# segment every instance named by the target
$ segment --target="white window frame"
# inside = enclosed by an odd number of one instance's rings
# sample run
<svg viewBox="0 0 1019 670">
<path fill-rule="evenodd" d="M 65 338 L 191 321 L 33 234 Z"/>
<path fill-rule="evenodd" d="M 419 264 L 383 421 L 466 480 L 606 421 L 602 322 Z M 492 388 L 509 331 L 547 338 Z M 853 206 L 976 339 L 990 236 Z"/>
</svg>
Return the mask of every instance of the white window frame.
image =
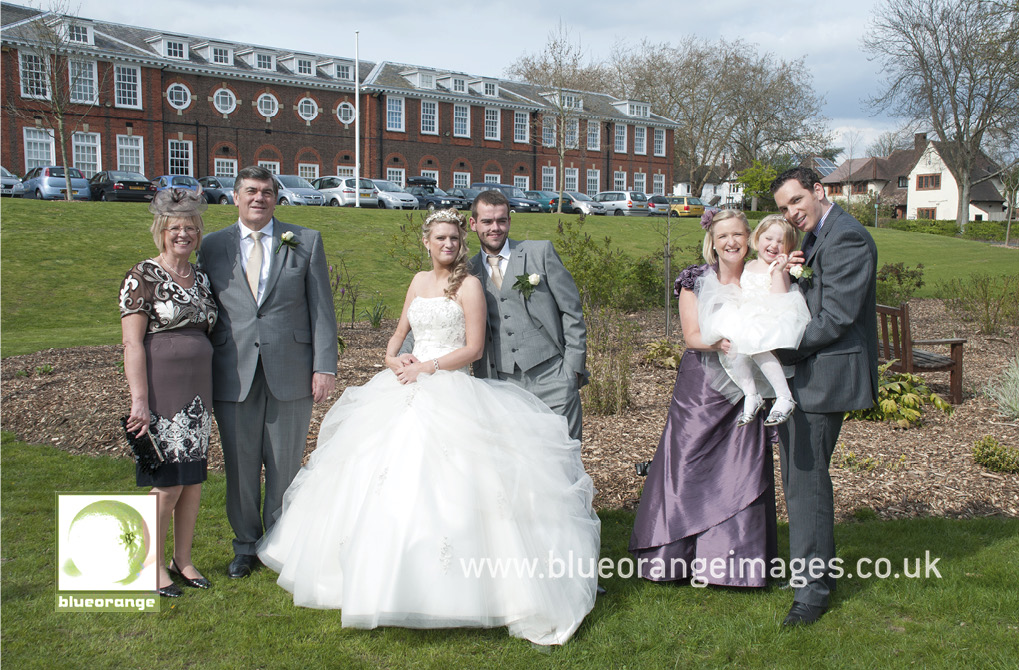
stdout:
<svg viewBox="0 0 1019 670">
<path fill-rule="evenodd" d="M 405 98 L 401 96 L 386 96 L 386 130 L 392 132 L 405 132 Z"/>
<path fill-rule="evenodd" d="M 421 100 L 420 107 L 420 130 L 421 134 L 438 135 L 438 105 L 437 101 L 429 100 Z"/>
<path fill-rule="evenodd" d="M 181 140 L 169 139 L 167 147 L 167 175 L 182 175 L 193 176 L 193 143 L 189 140 Z"/>
<path fill-rule="evenodd" d="M 186 109 L 190 106 L 192 98 L 190 89 L 185 84 L 178 82 L 174 82 L 167 87 L 166 94 L 166 98 L 171 107 L 178 110 L 182 110 Z"/>
<path fill-rule="evenodd" d="M 421 72 L 423 73 L 419 73 L 419 87 L 427 89 L 435 89 L 435 81 L 434 74 Z"/>
<path fill-rule="evenodd" d="M 501 173 L 485 173 L 483 177 L 484 183 L 488 183 L 497 184 L 502 183 L 502 178 Z"/>
<path fill-rule="evenodd" d="M 235 94 L 230 89 L 223 87 L 219 87 L 213 94 L 213 103 L 215 110 L 224 116 L 227 116 L 235 111 L 237 106 L 237 99 Z M 228 96 L 229 101 L 229 105 L 221 105 L 221 94 L 226 94 L 222 97 Z"/>
<path fill-rule="evenodd" d="M 338 119 L 343 125 L 348 126 L 355 121 L 356 113 L 356 109 L 350 102 L 344 101 L 337 106 L 336 114 Z M 349 112 L 349 117 L 344 121 L 345 112 Z"/>
<path fill-rule="evenodd" d="M 386 180 L 390 181 L 404 187 L 406 186 L 406 172 L 404 168 L 387 168 L 386 173 Z"/>
<path fill-rule="evenodd" d="M 36 167 L 54 164 L 55 148 L 55 142 L 53 132 L 47 129 L 31 127 L 24 127 L 23 132 L 24 149 L 26 172 Z M 46 156 L 42 155 L 45 150 Z"/>
<path fill-rule="evenodd" d="M 27 51 L 20 51 L 19 56 L 19 66 L 21 97 L 31 99 L 41 99 L 46 100 L 50 99 L 49 62 L 46 56 Z"/>
<path fill-rule="evenodd" d="M 97 65 L 95 61 L 82 59 L 69 59 L 68 64 L 68 72 L 70 91 L 70 99 L 72 103 L 89 104 L 94 104 L 98 102 Z"/>
<path fill-rule="evenodd" d="M 353 81 L 351 66 L 347 64 L 338 64 L 336 67 L 337 77 L 338 79 L 346 81 Z"/>
<path fill-rule="evenodd" d="M 586 177 L 586 188 L 585 192 L 590 196 L 597 194 L 600 190 L 600 169 L 588 169 Z"/>
<path fill-rule="evenodd" d="M 541 171 L 541 190 L 550 191 L 557 191 L 556 183 L 557 179 L 557 168 L 554 166 L 542 166 Z"/>
<path fill-rule="evenodd" d="M 117 135 L 116 139 L 117 145 L 117 169 L 123 171 L 131 171 L 145 174 L 145 166 L 144 137 L 137 135 Z M 133 159 L 137 157 L 137 162 Z"/>
<path fill-rule="evenodd" d="M 633 190 L 638 191 L 642 193 L 646 193 L 647 191 L 646 187 L 647 183 L 646 174 L 642 172 L 635 172 L 633 175 Z"/>
<path fill-rule="evenodd" d="M 627 153 L 627 142 L 628 126 L 625 124 L 616 123 L 614 131 L 614 153 Z"/>
<path fill-rule="evenodd" d="M 542 121 L 542 145 L 545 147 L 557 147 L 557 117 L 550 115 L 544 115 Z"/>
<path fill-rule="evenodd" d="M 420 170 L 420 176 L 423 177 L 434 179 L 437 185 L 439 185 L 439 170 L 430 169 L 426 170 Z"/>
<path fill-rule="evenodd" d="M 91 27 L 77 24 L 68 24 L 66 36 L 68 41 L 83 44 L 94 45 L 94 35 Z"/>
<path fill-rule="evenodd" d="M 666 156 L 665 141 L 665 130 L 660 128 L 654 128 L 653 151 L 655 156 Z"/>
<path fill-rule="evenodd" d="M 647 151 L 646 141 L 647 133 L 647 128 L 643 126 L 637 126 L 633 129 L 635 130 L 634 149 L 633 153 L 637 155 L 646 155 Z"/>
<path fill-rule="evenodd" d="M 453 174 L 453 188 L 466 188 L 470 186 L 471 180 L 471 173 L 467 172 L 461 172 L 455 171 Z"/>
<path fill-rule="evenodd" d="M 564 141 L 567 149 L 576 149 L 579 145 L 579 118 L 568 118 L 564 120 L 566 124 Z"/>
<path fill-rule="evenodd" d="M 135 109 L 142 109 L 141 70 L 139 66 L 120 64 L 114 64 L 114 106 L 118 108 Z M 128 81 L 123 78 L 129 71 L 133 75 L 134 82 Z M 127 101 L 128 97 L 133 97 L 134 102 Z"/>
<path fill-rule="evenodd" d="M 71 140 L 72 148 L 72 165 L 82 171 L 86 178 L 90 178 L 102 169 L 101 146 L 100 133 L 79 131 L 72 134 Z"/>
<path fill-rule="evenodd" d="M 163 44 L 165 57 L 177 60 L 184 60 L 188 59 L 188 44 L 186 41 L 166 39 Z"/>
<path fill-rule="evenodd" d="M 268 93 L 262 93 L 258 98 L 256 102 L 256 108 L 259 114 L 266 118 L 274 118 L 279 112 L 279 102 L 275 95 Z M 263 107 L 263 103 L 271 103 L 273 109 L 269 110 Z"/>
<path fill-rule="evenodd" d="M 484 95 L 487 97 L 498 97 L 498 85 L 493 82 L 484 82 L 483 87 Z"/>
<path fill-rule="evenodd" d="M 295 61 L 295 72 L 300 75 L 307 76 L 313 76 L 315 72 L 314 63 L 310 59 L 298 58 Z"/>
<path fill-rule="evenodd" d="M 453 136 L 470 138 L 470 106 L 463 104 L 455 104 L 453 114 Z M 458 129 L 462 124 L 462 129 Z"/>
<path fill-rule="evenodd" d="M 514 114 L 514 142 L 526 144 L 530 141 L 529 135 L 530 115 L 526 112 L 516 111 Z"/>
<path fill-rule="evenodd" d="M 623 191 L 627 190 L 627 171 L 614 171 L 613 176 L 613 190 Z"/>
<path fill-rule="evenodd" d="M 319 171 L 320 166 L 316 163 L 298 163 L 298 175 L 310 181 L 316 179 L 320 176 Z"/>
<path fill-rule="evenodd" d="M 238 170 L 238 163 L 237 159 L 229 158 L 215 158 L 214 163 L 214 176 L 221 177 L 236 177 Z"/>
<path fill-rule="evenodd" d="M 263 71 L 276 71 L 276 59 L 274 55 L 261 52 L 255 52 L 252 61 L 255 69 Z M 263 59 L 268 59 L 268 63 L 263 65 Z"/>
<path fill-rule="evenodd" d="M 570 167 L 564 169 L 564 191 L 576 192 L 579 191 L 579 168 L 568 168 Z"/>
<path fill-rule="evenodd" d="M 280 174 L 280 161 L 259 160 L 257 165 L 264 168 L 273 174 L 276 175 Z"/>
<path fill-rule="evenodd" d="M 484 136 L 486 140 L 501 141 L 501 110 L 494 108 L 485 108 L 485 129 Z"/>
<path fill-rule="evenodd" d="M 466 83 L 465 79 L 461 78 L 453 78 L 453 86 L 452 88 L 453 92 L 462 93 L 466 92 Z"/>
<path fill-rule="evenodd" d="M 346 178 L 355 176 L 355 166 L 351 165 L 337 165 L 336 172 L 337 176 Z"/>
<path fill-rule="evenodd" d="M 513 185 L 519 188 L 523 191 L 530 190 L 530 177 L 527 175 L 515 175 Z"/>
<path fill-rule="evenodd" d="M 587 121 L 587 149 L 591 151 L 600 151 L 601 135 L 601 122 L 592 118 Z"/>
<path fill-rule="evenodd" d="M 307 122 L 314 120 L 319 114 L 319 108 L 317 102 L 313 99 L 307 96 L 298 101 L 297 106 L 298 115 Z M 310 103 L 311 107 L 311 112 L 306 113 L 308 105 L 304 103 Z"/>
<path fill-rule="evenodd" d="M 665 174 L 657 173 L 652 176 L 653 189 L 653 193 L 657 195 L 665 195 Z"/>
<path fill-rule="evenodd" d="M 211 59 L 213 64 L 226 65 L 232 65 L 232 52 L 229 48 L 218 46 L 213 46 L 211 49 Z"/>
</svg>

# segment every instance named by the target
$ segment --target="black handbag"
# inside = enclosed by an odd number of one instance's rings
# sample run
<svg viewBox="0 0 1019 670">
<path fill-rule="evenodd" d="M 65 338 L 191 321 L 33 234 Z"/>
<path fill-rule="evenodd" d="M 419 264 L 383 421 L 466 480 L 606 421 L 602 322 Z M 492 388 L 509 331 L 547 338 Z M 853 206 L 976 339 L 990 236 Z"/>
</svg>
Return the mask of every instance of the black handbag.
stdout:
<svg viewBox="0 0 1019 670">
<path fill-rule="evenodd" d="M 165 461 L 164 457 L 151 438 L 151 431 L 155 421 L 151 423 L 149 432 L 140 436 L 129 431 L 126 426 L 129 416 L 122 416 L 121 421 L 127 440 L 134 455 L 138 467 L 145 472 L 154 473 Z"/>
</svg>

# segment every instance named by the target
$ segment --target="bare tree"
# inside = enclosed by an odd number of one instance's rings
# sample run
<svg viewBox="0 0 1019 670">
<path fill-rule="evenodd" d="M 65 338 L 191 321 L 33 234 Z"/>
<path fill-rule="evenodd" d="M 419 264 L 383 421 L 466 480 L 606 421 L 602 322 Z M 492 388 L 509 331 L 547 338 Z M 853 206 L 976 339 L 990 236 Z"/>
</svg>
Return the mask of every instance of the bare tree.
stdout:
<svg viewBox="0 0 1019 670">
<path fill-rule="evenodd" d="M 971 188 L 974 184 L 997 175 L 993 173 L 974 179 L 973 171 L 981 154 L 981 146 L 989 130 L 1015 134 L 1019 128 L 1019 80 L 1017 27 L 1019 23 L 1019 2 L 978 0 L 889 0 L 886 4 L 878 5 L 870 31 L 863 41 L 864 48 L 879 62 L 886 77 L 884 92 L 870 102 L 875 106 L 931 127 L 938 136 L 940 156 L 956 178 L 958 189 L 957 223 L 961 226 L 967 222 Z"/>
<path fill-rule="evenodd" d="M 898 150 L 903 150 L 913 148 L 913 143 L 912 134 L 909 128 L 903 128 L 892 131 L 886 131 L 878 135 L 866 151 L 866 155 L 870 157 L 886 157 Z"/>
</svg>

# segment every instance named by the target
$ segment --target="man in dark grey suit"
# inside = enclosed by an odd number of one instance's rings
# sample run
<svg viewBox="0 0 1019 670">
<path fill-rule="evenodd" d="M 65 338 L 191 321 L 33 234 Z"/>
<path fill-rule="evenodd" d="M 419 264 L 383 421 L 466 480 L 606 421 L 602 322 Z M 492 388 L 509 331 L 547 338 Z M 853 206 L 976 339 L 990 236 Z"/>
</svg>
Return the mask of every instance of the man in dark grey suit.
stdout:
<svg viewBox="0 0 1019 670">
<path fill-rule="evenodd" d="M 490 190 L 479 193 L 472 206 L 471 227 L 478 235 L 482 250 L 470 260 L 470 271 L 481 280 L 486 295 L 488 322 L 485 347 L 482 357 L 473 366 L 475 377 L 507 380 L 533 393 L 554 411 L 567 419 L 571 437 L 580 441 L 582 432 L 582 415 L 579 388 L 587 382 L 586 357 L 586 332 L 579 293 L 574 281 L 549 241 L 516 241 L 508 238 L 511 221 L 508 200 L 500 191 Z M 535 278 L 529 296 L 514 286 L 522 275 Z"/>
<path fill-rule="evenodd" d="M 233 190 L 239 213 L 238 223 L 204 237 L 198 262 L 209 277 L 220 313 L 212 335 L 214 408 L 222 442 L 227 479 L 227 514 L 235 535 L 233 545 L 235 556 L 227 571 L 231 578 L 246 577 L 257 564 L 254 545 L 272 525 L 282 503 L 283 494 L 300 468 L 314 403 L 326 400 L 334 389 L 337 358 L 337 327 L 321 235 L 316 231 L 280 222 L 274 218 L 277 187 L 272 175 L 261 167 L 250 167 L 240 170 Z M 260 479 L 265 468 L 265 494 L 263 503 Z"/>
<path fill-rule="evenodd" d="M 801 251 L 793 254 L 813 275 L 801 277 L 797 283 L 812 316 L 797 350 L 779 352 L 783 363 L 796 366 L 791 388 L 797 407 L 790 421 L 779 426 L 782 481 L 789 515 L 791 568 L 794 603 L 782 625 L 790 626 L 813 623 L 827 611 L 834 580 L 829 570 L 835 557 L 833 488 L 828 468 L 846 411 L 871 407 L 877 398 L 878 360 L 875 295 L 877 251 L 869 232 L 852 216 L 827 200 L 818 176 L 810 169 L 796 168 L 779 175 L 770 186 L 782 216 L 805 234 Z"/>
</svg>

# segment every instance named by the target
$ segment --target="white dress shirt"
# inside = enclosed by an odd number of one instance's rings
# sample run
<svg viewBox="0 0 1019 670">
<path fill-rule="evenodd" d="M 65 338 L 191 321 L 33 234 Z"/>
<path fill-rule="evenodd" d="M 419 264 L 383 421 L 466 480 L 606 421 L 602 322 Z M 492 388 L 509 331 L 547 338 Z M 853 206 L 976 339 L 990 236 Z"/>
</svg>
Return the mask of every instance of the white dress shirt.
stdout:
<svg viewBox="0 0 1019 670">
<path fill-rule="evenodd" d="M 506 271 L 510 257 L 509 238 L 507 238 L 502 249 L 501 250 L 498 255 L 500 257 L 499 266 L 505 281 L 506 275 Z M 492 275 L 492 266 L 488 262 L 488 255 L 485 251 L 485 266 L 489 279 Z"/>
<path fill-rule="evenodd" d="M 263 237 L 259 240 L 263 248 L 263 259 L 256 298 L 256 302 L 260 304 L 262 300 L 272 261 L 272 251 L 274 218 L 259 231 L 254 231 L 238 221 L 240 232 L 240 246 L 242 270 L 246 273 L 247 269 L 247 264 L 254 242 L 251 233 L 256 232 L 261 232 Z"/>
</svg>

